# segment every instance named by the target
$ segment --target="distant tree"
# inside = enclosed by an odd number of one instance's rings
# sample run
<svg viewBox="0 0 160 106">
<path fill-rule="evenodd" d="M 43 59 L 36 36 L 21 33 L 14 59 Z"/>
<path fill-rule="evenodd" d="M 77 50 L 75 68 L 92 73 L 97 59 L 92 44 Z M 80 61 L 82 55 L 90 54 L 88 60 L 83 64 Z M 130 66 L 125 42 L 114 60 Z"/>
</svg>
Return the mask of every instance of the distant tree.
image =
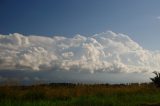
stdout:
<svg viewBox="0 0 160 106">
<path fill-rule="evenodd" d="M 160 73 L 156 71 L 152 72 L 156 75 L 154 78 L 149 78 L 152 80 L 153 84 L 154 84 L 158 87 L 160 87 Z"/>
</svg>

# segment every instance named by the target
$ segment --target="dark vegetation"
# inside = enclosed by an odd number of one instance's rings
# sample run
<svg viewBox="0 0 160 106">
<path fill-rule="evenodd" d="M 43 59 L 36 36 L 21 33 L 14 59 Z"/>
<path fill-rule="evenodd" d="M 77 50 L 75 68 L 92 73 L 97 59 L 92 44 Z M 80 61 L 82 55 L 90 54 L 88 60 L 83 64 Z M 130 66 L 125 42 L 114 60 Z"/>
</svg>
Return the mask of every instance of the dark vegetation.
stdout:
<svg viewBox="0 0 160 106">
<path fill-rule="evenodd" d="M 152 83 L 144 83 L 140 84 L 136 83 L 128 84 L 116 84 L 112 85 L 108 84 L 82 84 L 62 83 L 37 84 L 28 86 L 20 86 L 16 83 L 17 84 L 11 84 L 1 85 L 0 88 L 0 106 L 160 106 L 160 73 L 156 72 L 154 72 L 155 76 L 156 77 L 152 78 L 151 77 Z"/>
<path fill-rule="evenodd" d="M 155 71 L 153 72 L 156 76 L 154 78 L 150 78 L 152 81 L 155 86 L 156 84 L 156 87 L 160 87 L 160 73 Z"/>
<path fill-rule="evenodd" d="M 29 86 L 12 86 L 6 85 L 0 86 L 0 106 L 157 106 L 155 105 L 160 106 L 160 89 L 154 86 L 150 82 L 150 84 L 146 83 L 140 84 L 136 83 L 130 84 L 117 84 L 113 85 L 107 84 L 95 84 L 91 85 L 83 84 L 61 83 L 51 83 L 49 84 L 40 84 Z"/>
</svg>

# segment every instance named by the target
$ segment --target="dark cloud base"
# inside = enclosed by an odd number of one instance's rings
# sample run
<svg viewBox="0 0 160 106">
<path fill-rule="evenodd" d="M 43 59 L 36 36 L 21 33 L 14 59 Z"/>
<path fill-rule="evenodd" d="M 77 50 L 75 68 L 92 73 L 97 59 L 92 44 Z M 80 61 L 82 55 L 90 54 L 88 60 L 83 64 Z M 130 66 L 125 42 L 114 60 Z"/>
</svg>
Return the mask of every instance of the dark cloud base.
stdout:
<svg viewBox="0 0 160 106">
<path fill-rule="evenodd" d="M 119 83 L 132 83 L 137 82 L 135 83 L 144 82 L 148 82 L 150 81 L 148 76 L 149 76 L 148 74 L 140 73 L 111 73 L 107 72 L 95 73 L 92 74 L 88 72 L 66 71 L 44 71 L 34 72 L 26 70 L 27 71 L 11 70 L 1 70 L 0 73 L 0 84 L 5 84 L 15 82 L 19 84 L 24 84 L 24 85 L 40 83 L 88 83 L 92 84 L 97 83 L 112 83 L 110 84 Z"/>
</svg>

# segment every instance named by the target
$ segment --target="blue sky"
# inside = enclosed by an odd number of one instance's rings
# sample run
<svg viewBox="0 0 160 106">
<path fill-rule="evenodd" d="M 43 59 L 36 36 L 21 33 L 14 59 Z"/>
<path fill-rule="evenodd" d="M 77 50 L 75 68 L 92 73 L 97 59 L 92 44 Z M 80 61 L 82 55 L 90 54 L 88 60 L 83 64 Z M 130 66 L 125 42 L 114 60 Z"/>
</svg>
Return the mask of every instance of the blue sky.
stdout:
<svg viewBox="0 0 160 106">
<path fill-rule="evenodd" d="M 133 40 L 137 42 L 143 47 L 147 49 L 154 50 L 160 50 L 160 41 L 159 43 L 160 35 L 160 19 L 156 18 L 160 16 L 160 0 L 0 0 L 0 33 L 3 34 L 15 33 L 16 32 L 27 35 L 32 34 L 41 35 L 45 36 L 62 35 L 67 37 L 71 37 L 78 33 L 85 36 L 89 36 L 93 34 L 103 32 L 109 30 L 119 33 L 123 33 L 129 35 Z"/>
</svg>

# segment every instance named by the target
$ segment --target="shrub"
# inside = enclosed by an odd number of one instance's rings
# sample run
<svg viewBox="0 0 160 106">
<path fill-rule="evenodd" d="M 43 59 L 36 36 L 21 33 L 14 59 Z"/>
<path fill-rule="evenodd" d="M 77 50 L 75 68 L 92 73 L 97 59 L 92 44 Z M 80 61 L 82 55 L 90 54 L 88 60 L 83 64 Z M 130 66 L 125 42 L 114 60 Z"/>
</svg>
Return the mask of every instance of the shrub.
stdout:
<svg viewBox="0 0 160 106">
<path fill-rule="evenodd" d="M 153 84 L 154 84 L 158 87 L 160 87 L 160 73 L 155 71 L 153 72 L 156 76 L 153 78 L 149 78 L 152 80 Z"/>
</svg>

